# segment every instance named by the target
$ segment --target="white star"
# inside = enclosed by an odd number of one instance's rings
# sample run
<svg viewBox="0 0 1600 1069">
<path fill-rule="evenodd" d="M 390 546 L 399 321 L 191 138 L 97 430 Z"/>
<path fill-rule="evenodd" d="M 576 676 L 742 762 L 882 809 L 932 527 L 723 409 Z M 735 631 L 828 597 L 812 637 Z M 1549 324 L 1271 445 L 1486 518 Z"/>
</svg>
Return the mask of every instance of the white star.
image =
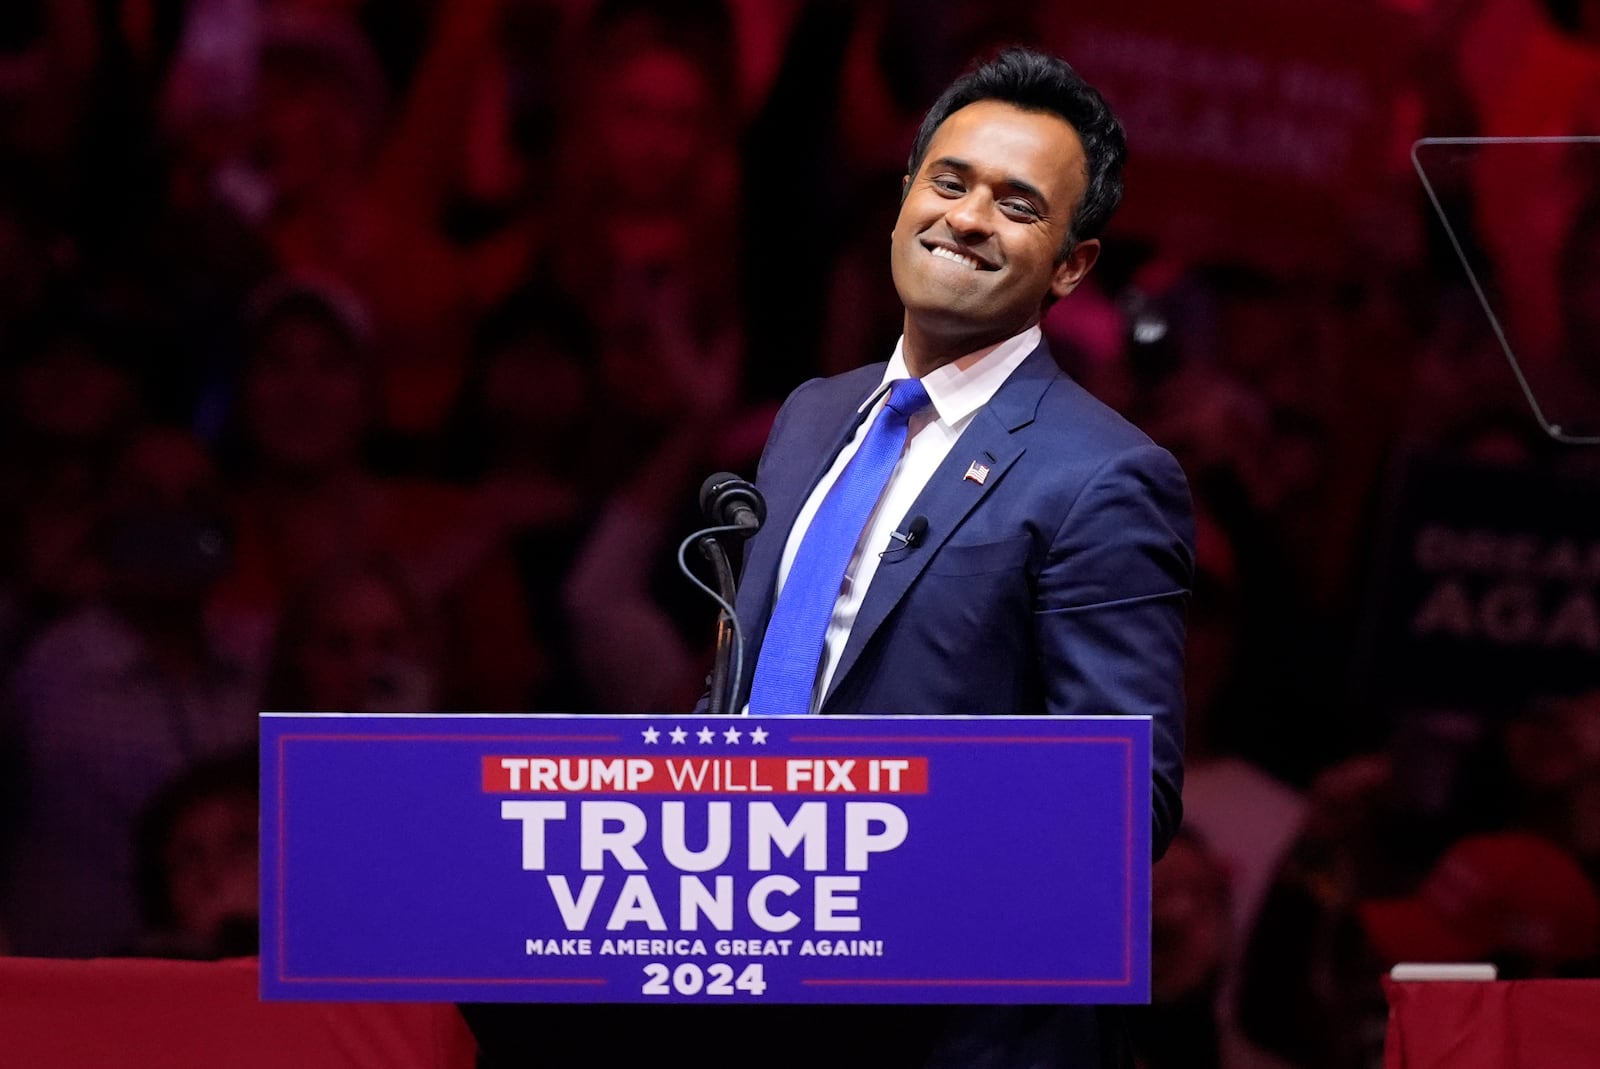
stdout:
<svg viewBox="0 0 1600 1069">
<path fill-rule="evenodd" d="M 715 734 L 711 728 L 704 727 L 696 733 L 701 744 L 708 744 L 713 741 Z"/>
<path fill-rule="evenodd" d="M 646 744 L 656 744 L 660 736 L 660 732 L 652 726 L 646 729 L 642 734 Z"/>
<path fill-rule="evenodd" d="M 730 726 L 723 734 L 724 739 L 730 744 L 737 744 L 741 734 L 739 730 L 735 727 Z"/>
<path fill-rule="evenodd" d="M 769 733 L 763 728 L 758 727 L 749 732 L 752 744 L 759 745 L 765 745 Z"/>
<path fill-rule="evenodd" d="M 683 744 L 687 736 L 687 732 L 679 726 L 675 726 L 673 730 L 669 733 L 672 744 Z"/>
</svg>

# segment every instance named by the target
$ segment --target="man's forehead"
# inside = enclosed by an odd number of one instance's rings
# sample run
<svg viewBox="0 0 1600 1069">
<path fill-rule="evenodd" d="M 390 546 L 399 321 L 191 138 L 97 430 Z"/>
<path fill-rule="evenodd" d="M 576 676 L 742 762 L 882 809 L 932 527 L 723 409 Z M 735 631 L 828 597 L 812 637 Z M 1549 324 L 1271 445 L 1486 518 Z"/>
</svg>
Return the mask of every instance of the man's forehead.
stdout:
<svg viewBox="0 0 1600 1069">
<path fill-rule="evenodd" d="M 968 166 L 984 166 L 997 163 L 1026 172 L 1015 175 L 1029 183 L 1063 181 L 1076 190 L 1086 181 L 1087 171 L 1082 143 L 1075 128 L 1064 118 L 1053 111 L 1023 108 L 1000 100 L 981 100 L 960 108 L 945 119 L 934 132 L 921 165 L 921 170 L 940 160 L 958 160 Z"/>
</svg>

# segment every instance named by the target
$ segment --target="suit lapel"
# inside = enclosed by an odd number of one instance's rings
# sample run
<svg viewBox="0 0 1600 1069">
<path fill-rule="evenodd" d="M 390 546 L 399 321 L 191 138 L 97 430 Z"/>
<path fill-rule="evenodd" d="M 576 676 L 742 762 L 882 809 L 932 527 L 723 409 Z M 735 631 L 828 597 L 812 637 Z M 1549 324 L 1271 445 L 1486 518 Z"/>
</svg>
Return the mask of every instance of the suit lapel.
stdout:
<svg viewBox="0 0 1600 1069">
<path fill-rule="evenodd" d="M 855 619 L 823 705 L 823 710 L 857 662 L 863 649 L 937 553 L 967 517 L 1002 482 L 1008 470 L 1026 450 L 1026 435 L 1019 433 L 1035 420 L 1041 398 L 1051 382 L 1062 376 L 1042 343 L 1012 374 L 966 428 L 906 514 L 906 518 L 925 516 L 928 521 L 926 540 L 921 549 L 892 554 L 879 565 Z M 989 467 L 989 473 L 981 482 L 964 477 L 974 461 Z"/>
</svg>

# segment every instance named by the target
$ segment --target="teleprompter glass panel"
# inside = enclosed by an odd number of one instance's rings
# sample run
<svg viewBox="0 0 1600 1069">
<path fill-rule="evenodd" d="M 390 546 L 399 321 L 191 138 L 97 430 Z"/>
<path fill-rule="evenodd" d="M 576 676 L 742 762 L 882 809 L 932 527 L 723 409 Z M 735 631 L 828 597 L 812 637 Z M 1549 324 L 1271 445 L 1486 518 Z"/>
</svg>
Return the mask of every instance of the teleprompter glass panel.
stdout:
<svg viewBox="0 0 1600 1069">
<path fill-rule="evenodd" d="M 1430 138 L 1415 142 L 1411 158 L 1470 284 L 1536 418 L 1550 437 L 1576 444 L 1600 444 L 1600 141 L 1600 137 Z"/>
</svg>

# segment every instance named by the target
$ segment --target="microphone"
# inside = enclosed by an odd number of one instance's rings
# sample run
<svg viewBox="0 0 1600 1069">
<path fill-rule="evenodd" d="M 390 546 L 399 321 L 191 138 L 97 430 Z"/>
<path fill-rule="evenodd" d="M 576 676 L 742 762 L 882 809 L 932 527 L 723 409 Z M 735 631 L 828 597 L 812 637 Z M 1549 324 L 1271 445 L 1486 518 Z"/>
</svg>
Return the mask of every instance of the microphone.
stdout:
<svg viewBox="0 0 1600 1069">
<path fill-rule="evenodd" d="M 706 479 L 701 488 L 699 498 L 702 510 L 710 521 L 721 526 L 736 526 L 743 529 L 740 534 L 753 534 L 761 526 L 766 516 L 766 504 L 763 496 L 753 484 L 731 473 L 719 472 Z"/>
<path fill-rule="evenodd" d="M 919 544 L 925 537 L 929 527 L 929 523 L 925 515 L 917 515 L 908 523 L 905 532 L 898 531 L 892 532 L 890 536 L 891 542 L 900 542 L 899 546 L 892 545 L 889 549 L 880 553 L 880 558 L 887 553 L 902 549 L 909 550 Z"/>
</svg>

